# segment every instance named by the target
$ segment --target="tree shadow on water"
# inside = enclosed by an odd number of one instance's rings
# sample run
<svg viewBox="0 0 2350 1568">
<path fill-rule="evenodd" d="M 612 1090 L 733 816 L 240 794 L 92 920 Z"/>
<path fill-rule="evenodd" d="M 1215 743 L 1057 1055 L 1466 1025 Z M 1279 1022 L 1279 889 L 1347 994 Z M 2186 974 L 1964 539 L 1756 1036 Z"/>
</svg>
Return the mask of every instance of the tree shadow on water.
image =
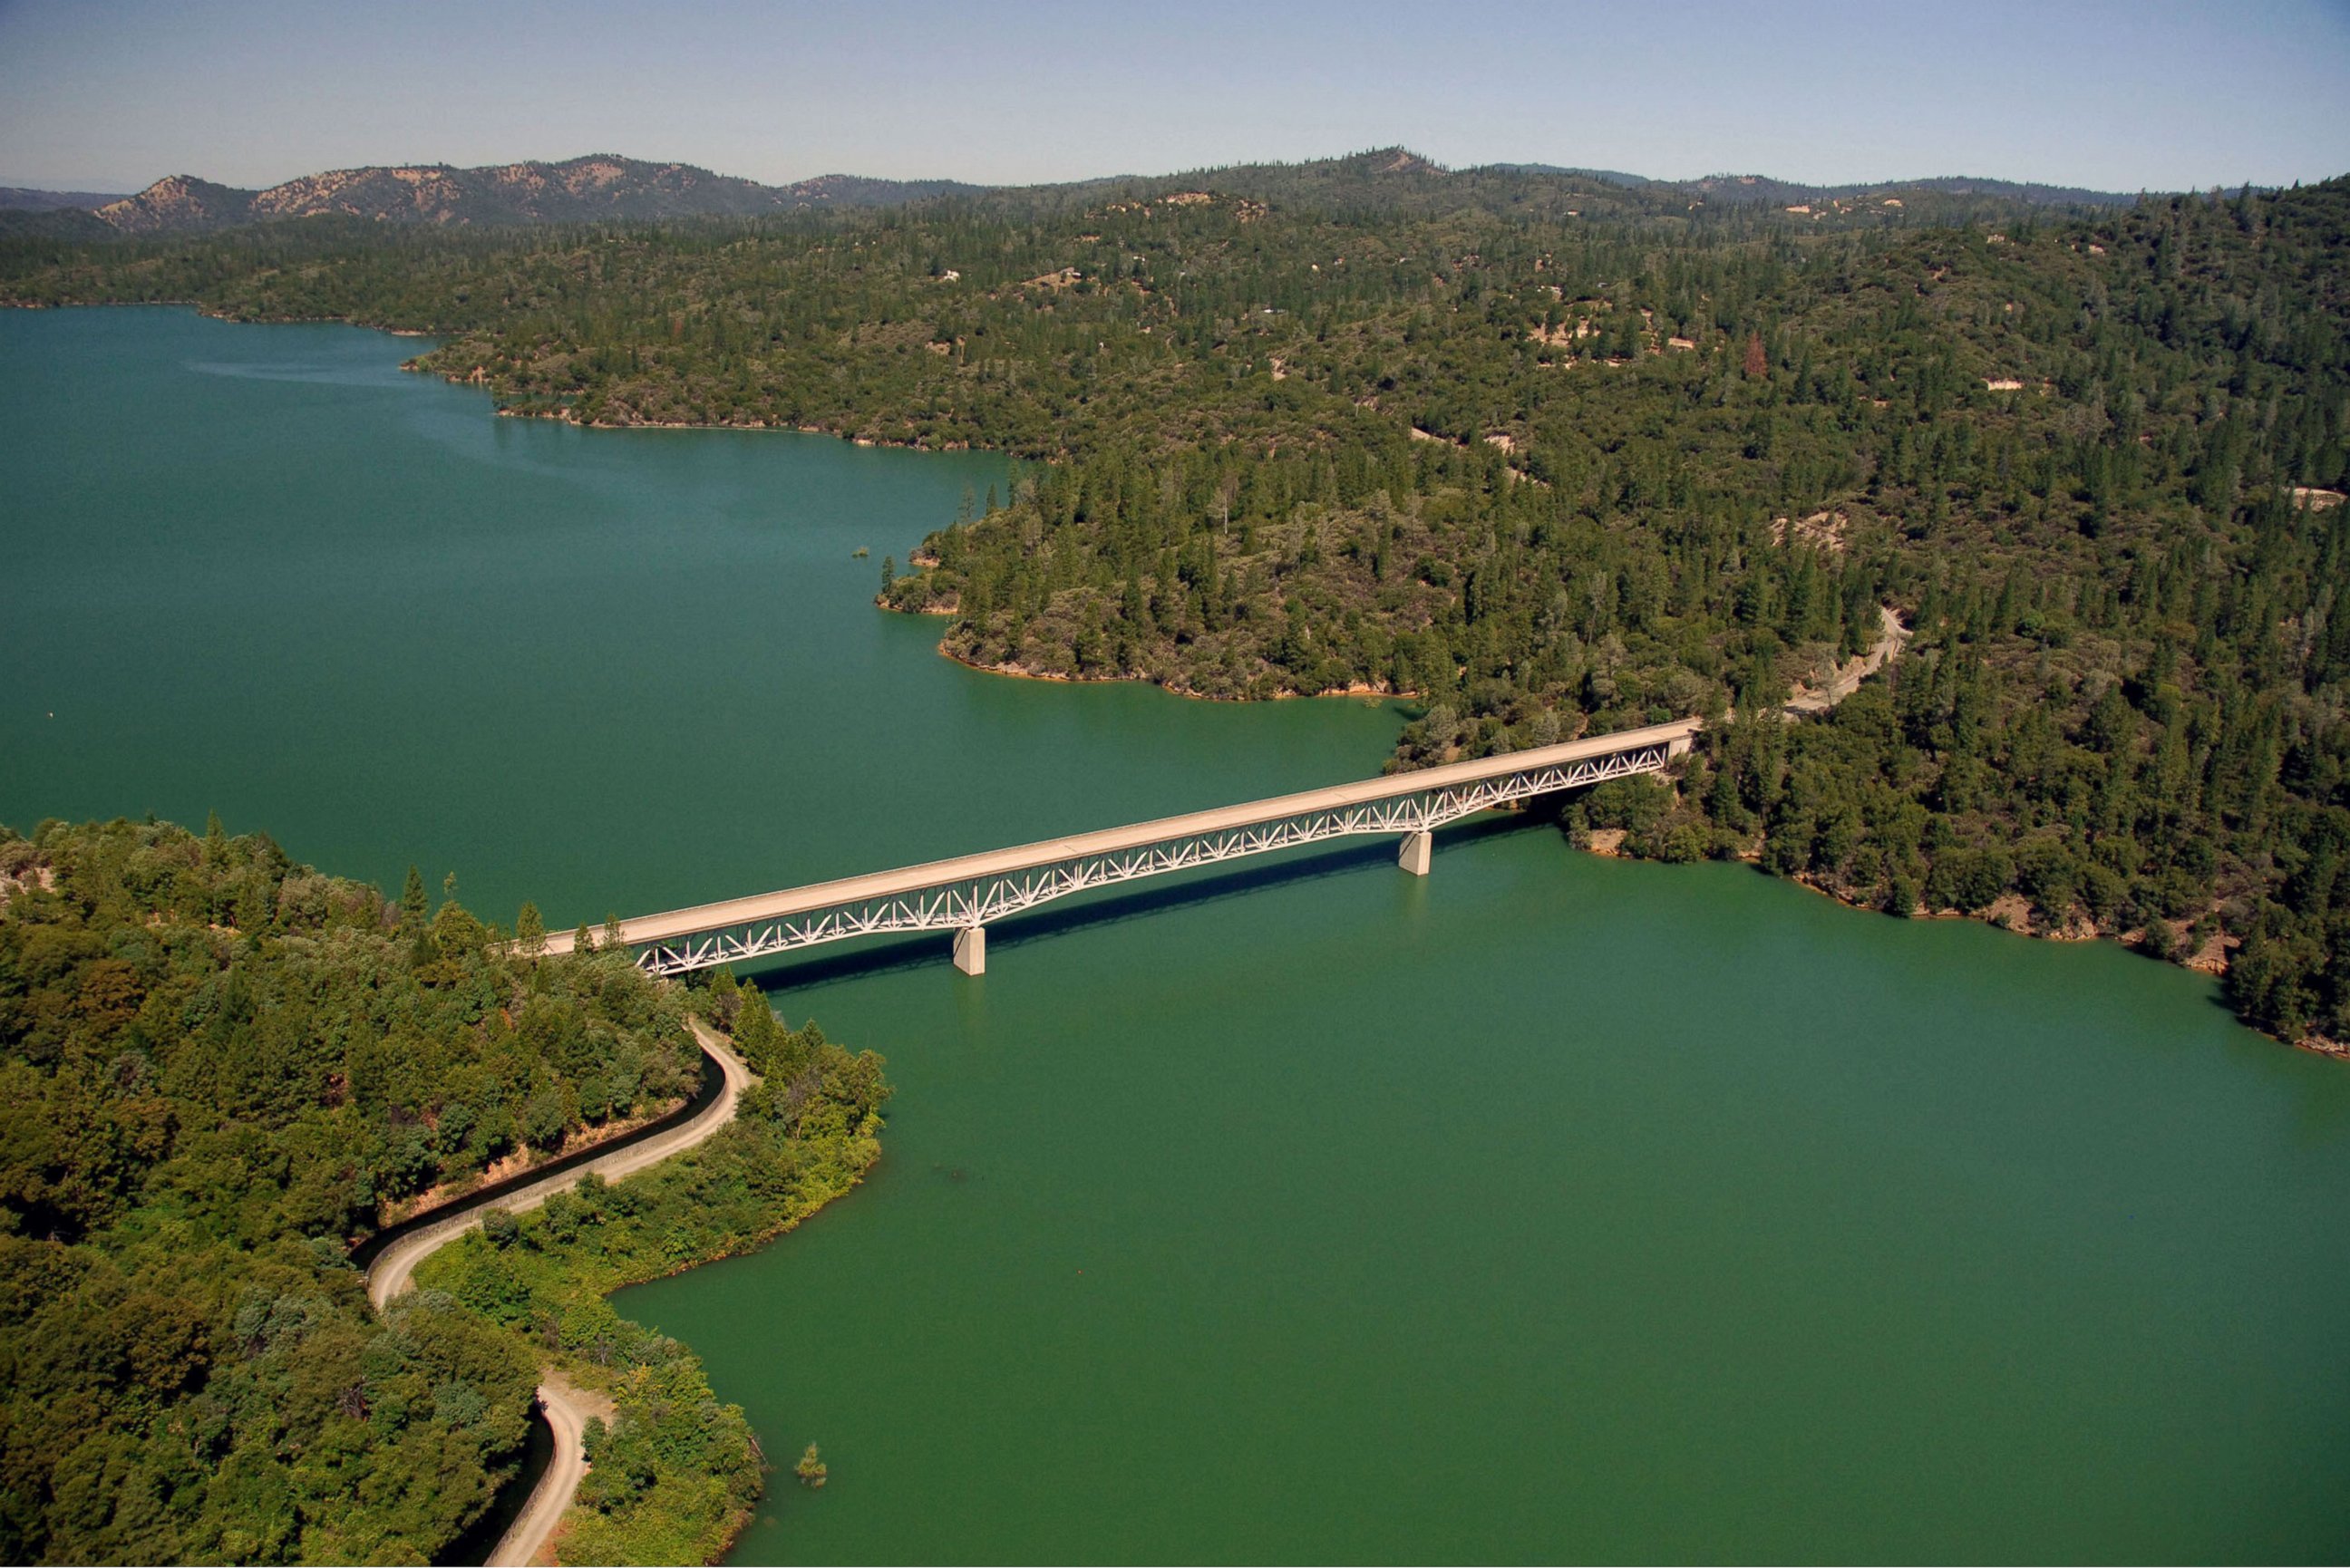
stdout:
<svg viewBox="0 0 2350 1568">
<path fill-rule="evenodd" d="M 1383 835 L 1334 842 L 1222 868 L 1171 873 L 1122 891 L 1078 894 L 987 925 L 990 958 L 1005 949 L 1188 907 L 1208 904 L 1274 888 L 1347 875 L 1396 863 L 1398 838 Z M 755 984 L 772 997 L 786 992 L 892 971 L 945 965 L 951 961 L 951 932 L 937 930 L 852 940 L 819 955 L 738 967 L 737 978 Z M 1438 829 L 1435 836 L 1437 851 L 1556 826 L 1557 810 L 1539 802 L 1535 809 L 1482 816 Z"/>
</svg>

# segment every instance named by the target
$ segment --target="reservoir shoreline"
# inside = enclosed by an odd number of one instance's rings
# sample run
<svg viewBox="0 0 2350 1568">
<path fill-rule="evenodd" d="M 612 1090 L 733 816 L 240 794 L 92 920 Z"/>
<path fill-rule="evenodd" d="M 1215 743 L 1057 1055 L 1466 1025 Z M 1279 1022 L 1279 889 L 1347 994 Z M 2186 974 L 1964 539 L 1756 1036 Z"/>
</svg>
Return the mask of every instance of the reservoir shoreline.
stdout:
<svg viewBox="0 0 2350 1568">
<path fill-rule="evenodd" d="M 400 369 L 471 390 L 489 392 L 494 416 L 550 421 L 578 430 L 774 432 L 834 436 L 855 446 L 933 452 L 980 452 L 1027 461 L 1012 452 L 956 443 L 932 448 L 920 441 L 864 436 L 829 424 L 781 425 L 754 421 L 711 423 L 624 420 L 579 421 L 567 407 L 539 410 L 504 403 L 479 378 L 428 369 L 412 358 L 402 362 Z M 984 664 L 947 648 L 942 637 L 936 649 L 940 656 L 977 673 L 1053 685 L 1140 685 L 1190 700 L 1239 705 L 1313 697 L 1357 696 L 1410 702 L 1419 693 L 1356 686 L 1313 692 L 1281 691 L 1265 697 L 1220 697 L 1138 676 L 1092 676 L 1035 670 L 1015 663 Z M 2030 937 L 2054 940 L 2112 940 L 2134 951 L 2142 951 L 2126 932 L 2092 929 L 2084 936 L 2038 929 L 2027 916 L 2016 919 L 2017 899 L 2011 896 L 1981 911 L 1918 909 L 1911 919 L 1968 919 Z M 441 336 L 432 330 L 348 317 L 255 318 L 215 313 L 192 301 L 136 303 L 192 310 L 203 318 L 233 325 L 304 326 L 326 322 L 405 337 Z M 2214 943 L 2191 951 L 2178 947 L 2170 957 L 2147 951 L 2144 956 L 2207 974 L 2226 975 L 2226 946 Z M 2266 1035 L 2294 1049 L 2350 1062 L 2350 1044 L 2314 1033 L 2293 1039 Z M 1846 899 L 1807 874 L 1789 879 L 1852 907 L 1883 914 L 1898 913 Z M 878 604 L 886 614 L 922 617 L 953 613 L 928 608 L 902 610 Z M 86 306 L 49 306 L 8 300 L 16 308 L 31 310 L 90 308 Z M 2184 937 L 2193 919 L 2169 921 L 2175 936 Z"/>
<path fill-rule="evenodd" d="M 2350 1367 L 2307 1304 L 2350 1290 L 2350 1100 L 2340 1077 L 2230 1023 L 2205 978 L 2125 963 L 2102 944 L 1994 943 L 1970 921 L 1857 921 L 1752 875 L 1574 854 L 1554 829 L 1461 834 L 1422 880 L 1365 857 L 1002 933 L 983 981 L 925 954 L 764 974 L 843 1038 L 892 1043 L 889 1154 L 832 1225 L 616 1297 L 629 1318 L 689 1343 L 775 1455 L 820 1437 L 835 1479 L 821 1495 L 782 1487 L 733 1549 L 755 1561 L 1810 1557 L 2334 1558 L 2346 1542 L 2304 1459 L 2350 1439 Z M 551 421 L 483 420 L 478 401 L 397 371 L 382 341 L 326 327 L 237 337 L 182 313 L 73 319 L 11 320 L 10 544 L 45 625 L 0 638 L 27 700 L 0 718 L 0 796 L 16 815 L 159 815 L 267 826 L 301 859 L 393 885 L 408 861 L 463 870 L 479 908 L 534 898 L 559 928 L 744 887 L 784 886 L 1328 783 L 1389 752 L 1399 719 L 1385 703 L 1178 703 L 1135 687 L 992 680 L 937 655 L 930 628 L 874 613 L 858 545 L 917 539 L 991 463 L 816 442 L 619 441 Z"/>
</svg>

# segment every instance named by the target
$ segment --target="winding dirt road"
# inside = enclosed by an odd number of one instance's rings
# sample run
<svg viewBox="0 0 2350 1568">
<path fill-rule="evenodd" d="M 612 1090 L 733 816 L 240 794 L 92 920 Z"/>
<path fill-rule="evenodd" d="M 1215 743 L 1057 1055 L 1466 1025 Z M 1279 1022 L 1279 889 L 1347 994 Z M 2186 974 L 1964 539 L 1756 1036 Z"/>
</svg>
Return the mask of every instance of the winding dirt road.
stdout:
<svg viewBox="0 0 2350 1568">
<path fill-rule="evenodd" d="M 411 1285 L 414 1269 L 429 1255 L 479 1225 L 490 1209 L 519 1213 L 539 1207 L 555 1192 L 567 1190 L 591 1170 L 609 1182 L 643 1169 L 710 1138 L 734 1117 L 739 1096 L 755 1080 L 728 1042 L 697 1019 L 687 1020 L 701 1048 L 718 1063 L 725 1080 L 723 1091 L 696 1116 L 642 1141 L 509 1192 L 401 1238 L 372 1261 L 366 1276 L 369 1298 L 379 1312 Z M 537 1399 L 556 1439 L 554 1459 L 487 1562 L 494 1565 L 525 1565 L 538 1558 L 585 1476 L 584 1428 L 589 1417 L 610 1417 L 610 1402 L 573 1386 L 551 1366 L 543 1374 Z"/>
<path fill-rule="evenodd" d="M 1827 711 L 1855 692 L 1866 677 L 1877 671 L 1898 656 L 1913 634 L 1889 607 L 1880 606 L 1880 633 L 1877 640 L 1868 652 L 1848 660 L 1835 670 L 1825 688 L 1819 690 L 1799 689 L 1783 706 L 1789 715 L 1805 715 Z"/>
<path fill-rule="evenodd" d="M 554 1436 L 554 1456 L 515 1519 L 485 1561 L 486 1568 L 525 1568 L 537 1558 L 567 1510 L 588 1468 L 584 1454 L 584 1428 L 589 1417 L 611 1420 L 616 1409 L 609 1398 L 576 1388 L 550 1367 L 537 1390 L 538 1406 Z"/>
</svg>

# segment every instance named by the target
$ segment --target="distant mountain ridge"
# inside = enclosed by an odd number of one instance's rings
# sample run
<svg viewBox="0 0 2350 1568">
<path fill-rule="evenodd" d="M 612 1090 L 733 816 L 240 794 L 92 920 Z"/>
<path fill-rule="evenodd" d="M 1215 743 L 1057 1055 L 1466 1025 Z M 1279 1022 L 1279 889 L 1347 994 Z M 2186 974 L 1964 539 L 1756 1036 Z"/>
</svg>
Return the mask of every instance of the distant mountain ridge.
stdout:
<svg viewBox="0 0 2350 1568">
<path fill-rule="evenodd" d="M 308 175 L 259 191 L 239 189 L 185 175 L 167 176 L 139 193 L 97 206 L 94 216 L 116 231 L 130 234 L 198 231 L 279 219 L 337 216 L 396 223 L 506 224 L 752 215 L 817 208 L 893 205 L 944 193 L 976 193 L 981 188 L 946 180 L 901 182 L 835 174 L 775 187 L 681 163 L 655 163 L 597 153 L 559 162 L 528 161 L 464 170 L 445 165 L 371 166 Z"/>
<path fill-rule="evenodd" d="M 2019 220 L 2037 210 L 2071 210 L 2076 214 L 2134 206 L 2141 196 L 1967 177 L 1944 177 L 1834 186 L 1805 185 L 1759 175 L 1719 175 L 1687 181 L 1655 180 L 1624 171 L 1537 163 L 1495 163 L 1451 169 L 1397 145 L 1304 162 L 1245 164 L 1155 178 L 1054 188 L 1069 193 L 1123 185 L 1138 192 L 1198 188 L 1270 202 L 1339 212 L 1438 213 L 1468 209 L 1552 220 L 1586 218 L 1744 223 L 1757 222 L 1839 225 Z"/>
<path fill-rule="evenodd" d="M 1469 187 L 1497 178 L 1534 179 L 1585 189 L 1607 189 L 1724 205 L 1782 205 L 1820 201 L 1843 202 L 1910 194 L 1984 199 L 2023 205 L 2124 207 L 2135 204 L 2141 195 L 1970 176 L 1946 176 L 1836 184 L 1809 184 L 1761 174 L 1714 174 L 1689 180 L 1659 179 L 1623 171 L 1535 162 L 1498 162 L 1451 170 L 1399 146 L 1298 165 L 1261 165 L 1255 169 L 1286 169 L 1334 178 L 1375 182 L 1402 180 Z"/>
<path fill-rule="evenodd" d="M 1535 163 L 1495 163 L 1454 171 L 1399 146 L 1305 162 L 1240 165 L 1161 176 L 1123 176 L 1051 186 L 982 186 L 949 180 L 899 181 L 833 174 L 773 186 L 677 162 L 649 162 L 608 154 L 462 169 L 445 165 L 380 165 L 317 173 L 255 192 L 176 174 L 129 196 L 0 189 L 0 212 L 13 214 L 7 227 L 79 237 L 184 234 L 292 218 L 333 217 L 396 224 L 493 225 L 753 216 L 810 210 L 898 206 L 942 195 L 1049 201 L 1109 190 L 1206 184 L 1262 199 L 1431 208 L 1534 202 L 1567 212 L 1674 213 L 1773 207 L 1805 214 L 1820 202 L 1897 209 L 1921 200 L 2023 206 L 2120 207 L 2138 200 L 2131 194 L 1964 176 L 1833 185 L 1806 185 L 1760 175 L 1717 175 L 1668 182 L 1624 171 Z"/>
<path fill-rule="evenodd" d="M 2130 206 L 2139 199 L 2137 194 L 1968 176 L 1951 176 L 1830 185 L 1805 185 L 1765 176 L 1716 174 L 1691 181 L 1648 182 L 1652 185 L 1698 192 L 1718 201 L 1771 202 L 1790 200 L 1851 200 L 1907 191 L 1929 192 L 1943 195 L 1983 197 L 2031 205 Z"/>
<path fill-rule="evenodd" d="M 1576 166 L 1564 166 L 1541 162 L 1521 163 L 1486 164 L 1486 169 L 1505 173 L 1579 177 L 1627 187 L 1646 186 L 1659 183 L 1649 177 L 1624 171 Z"/>
</svg>

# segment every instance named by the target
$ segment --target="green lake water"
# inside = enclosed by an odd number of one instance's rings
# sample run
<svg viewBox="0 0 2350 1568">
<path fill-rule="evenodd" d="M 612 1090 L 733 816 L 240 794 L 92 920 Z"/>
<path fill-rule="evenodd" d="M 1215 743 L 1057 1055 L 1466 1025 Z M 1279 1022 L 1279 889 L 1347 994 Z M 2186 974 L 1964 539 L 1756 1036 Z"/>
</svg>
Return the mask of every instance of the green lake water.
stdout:
<svg viewBox="0 0 2350 1568">
<path fill-rule="evenodd" d="M 819 952 L 771 971 L 778 1009 L 889 1056 L 899 1093 L 873 1179 L 767 1251 L 625 1293 L 623 1310 L 692 1344 L 778 1459 L 821 1441 L 834 1479 L 821 1494 L 777 1480 L 738 1562 L 1797 1559 L 2340 1560 L 2350 1541 L 2338 1457 L 2350 1440 L 2350 1073 L 2235 1027 L 2199 979 L 2117 951 L 1857 914 L 1737 867 L 1658 867 L 1575 855 L 1543 823 L 1500 818 L 1440 835 L 1433 877 L 1406 877 L 1375 842 L 1076 900 L 992 929 L 987 976 L 956 975 L 941 938 Z M 691 902 L 1371 774 L 1399 722 L 1389 708 L 1343 701 L 1238 706 L 979 677 L 934 656 L 936 627 L 871 609 L 879 571 L 1004 464 L 778 434 L 597 432 L 490 417 L 481 397 L 398 372 L 412 345 L 343 327 L 231 327 L 175 311 L 0 314 L 1 821 L 142 813 L 272 831 L 300 859 L 382 881 L 417 862 L 496 919 L 530 896 L 559 923 Z"/>
</svg>

